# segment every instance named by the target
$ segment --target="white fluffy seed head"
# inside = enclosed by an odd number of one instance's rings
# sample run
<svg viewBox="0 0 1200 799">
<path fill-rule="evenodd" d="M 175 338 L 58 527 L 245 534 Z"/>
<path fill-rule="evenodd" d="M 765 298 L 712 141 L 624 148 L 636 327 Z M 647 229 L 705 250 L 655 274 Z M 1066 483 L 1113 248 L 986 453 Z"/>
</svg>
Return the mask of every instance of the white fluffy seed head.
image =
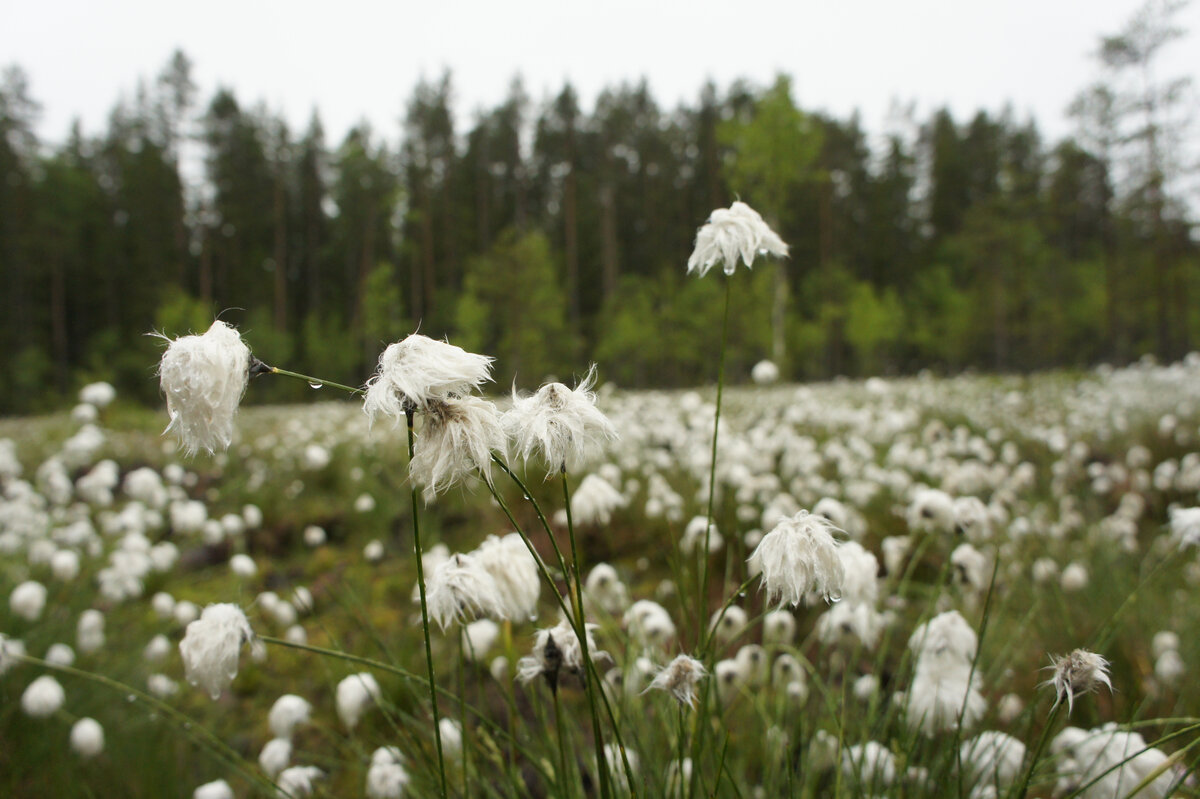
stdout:
<svg viewBox="0 0 1200 799">
<path fill-rule="evenodd" d="M 275 779 L 277 775 L 287 768 L 290 762 L 292 753 L 292 742 L 287 738 L 276 738 L 269 741 L 260 752 L 259 763 L 269 778 Z"/>
<path fill-rule="evenodd" d="M 1056 693 L 1056 705 L 1065 698 L 1068 704 L 1068 716 L 1072 712 L 1074 697 L 1097 691 L 1102 685 L 1112 691 L 1112 684 L 1107 671 L 1109 663 L 1103 656 L 1081 649 L 1077 649 L 1065 656 L 1051 655 L 1051 668 L 1054 672 L 1053 677 L 1044 684 L 1053 686 Z"/>
<path fill-rule="evenodd" d="M 789 247 L 765 222 L 759 213 L 745 203 L 737 201 L 729 209 L 715 209 L 706 223 L 698 230 L 693 251 L 688 261 L 688 273 L 694 273 L 703 278 L 714 264 L 723 263 L 725 274 L 732 275 L 739 259 L 749 268 L 759 254 L 770 254 L 779 257 L 787 257 Z"/>
<path fill-rule="evenodd" d="M 573 470 L 585 463 L 607 443 L 617 438 L 617 431 L 611 421 L 595 407 L 596 397 L 592 389 L 597 378 L 594 364 L 574 390 L 560 383 L 544 384 L 533 396 L 521 397 L 514 388 L 511 408 L 503 417 L 504 431 L 515 443 L 516 455 L 527 461 L 536 454 L 541 456 L 547 465 L 547 479 L 561 470 Z"/>
<path fill-rule="evenodd" d="M 296 727 L 308 722 L 311 710 L 311 704 L 303 698 L 294 694 L 285 694 L 277 699 L 269 713 L 268 719 L 270 727 L 274 736 L 281 739 L 290 739 Z"/>
<path fill-rule="evenodd" d="M 36 621 L 40 616 L 46 603 L 47 589 L 40 582 L 30 580 L 22 583 L 15 587 L 8 598 L 11 611 L 16 615 L 28 621 Z"/>
<path fill-rule="evenodd" d="M 54 714 L 63 704 L 65 697 L 64 691 L 60 684 L 52 676 L 44 675 L 37 678 L 28 685 L 21 698 L 21 705 L 24 712 L 32 718 L 44 718 Z"/>
<path fill-rule="evenodd" d="M 423 423 L 414 444 L 414 454 L 410 466 L 410 476 L 415 484 L 423 487 L 423 498 L 428 502 L 445 490 L 478 474 L 490 483 L 492 453 L 506 454 L 507 438 L 503 431 L 500 414 L 494 404 L 474 395 L 455 398 L 448 398 L 430 402 L 422 416 Z"/>
<path fill-rule="evenodd" d="M 655 689 L 667 691 L 682 705 L 693 706 L 696 693 L 696 685 L 708 674 L 701 661 L 681 653 L 657 673 L 646 690 Z"/>
<path fill-rule="evenodd" d="M 193 799 L 234 799 L 234 794 L 227 782 L 222 779 L 220 779 L 198 786 L 193 793 Z"/>
<path fill-rule="evenodd" d="M 243 643 L 253 642 L 255 636 L 245 615 L 238 606 L 227 603 L 206 606 L 199 619 L 188 624 L 184 637 L 179 646 L 188 682 L 203 689 L 215 700 L 237 675 L 240 649 Z"/>
<path fill-rule="evenodd" d="M 380 356 L 377 372 L 366 384 L 364 410 L 372 424 L 377 416 L 391 417 L 398 422 L 408 410 L 427 409 L 433 402 L 466 395 L 490 379 L 492 358 L 467 352 L 459 347 L 418 334 L 412 334 L 401 341 L 388 346 Z"/>
<path fill-rule="evenodd" d="M 88 759 L 101 753 L 104 748 L 105 740 L 103 727 L 94 719 L 86 717 L 78 720 L 72 727 L 70 735 L 70 744 L 73 750 L 83 758 Z"/>
<path fill-rule="evenodd" d="M 763 587 L 767 590 L 767 604 L 772 605 L 777 601 L 795 606 L 809 593 L 815 593 L 828 600 L 841 595 L 845 578 L 845 569 L 838 555 L 838 544 L 831 534 L 836 529 L 824 518 L 802 510 L 791 517 L 782 519 L 773 530 L 765 535 L 749 559 L 750 570 L 761 574 Z"/>
<path fill-rule="evenodd" d="M 339 717 L 346 727 L 352 730 L 357 724 L 364 712 L 381 697 L 381 689 L 373 675 L 367 672 L 363 672 L 346 677 L 339 682 L 336 691 L 336 704 Z"/>
<path fill-rule="evenodd" d="M 438 622 L 443 631 L 453 623 L 484 616 L 500 619 L 506 618 L 504 607 L 496 581 L 473 555 L 460 553 L 452 556 L 438 567 L 428 579 L 426 595 L 429 616 Z"/>
<path fill-rule="evenodd" d="M 232 439 L 235 415 L 249 379 L 250 351 L 234 328 L 217 319 L 205 334 L 180 337 L 170 342 L 159 364 L 160 386 L 165 395 L 170 422 L 166 431 L 175 431 L 187 453 L 191 454 L 201 449 L 211 452 L 227 449 Z"/>
<path fill-rule="evenodd" d="M 536 617 L 538 600 L 540 596 L 540 577 L 537 564 L 519 534 L 511 533 L 502 537 L 490 535 L 473 554 L 478 562 L 494 579 L 498 592 L 501 605 L 507 618 L 518 621 Z"/>
</svg>

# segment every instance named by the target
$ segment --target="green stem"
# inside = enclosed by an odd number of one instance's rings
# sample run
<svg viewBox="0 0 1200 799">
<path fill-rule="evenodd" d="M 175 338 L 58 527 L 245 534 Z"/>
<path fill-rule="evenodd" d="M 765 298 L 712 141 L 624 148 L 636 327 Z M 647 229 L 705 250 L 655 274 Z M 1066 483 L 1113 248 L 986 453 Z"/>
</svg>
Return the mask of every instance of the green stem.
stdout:
<svg viewBox="0 0 1200 799">
<path fill-rule="evenodd" d="M 414 483 L 411 489 L 411 499 L 415 557 L 422 623 L 422 627 L 431 701 L 435 742 L 442 798 L 447 799 L 447 780 L 444 760 L 436 686 L 431 644 L 431 638 L 426 596 L 426 588 L 423 570 L 423 552 L 420 541 L 418 503 L 417 490 Z M 408 409 L 406 413 L 408 436 L 408 455 L 411 464 L 414 452 L 414 411 Z"/>
<path fill-rule="evenodd" d="M 719 423 L 721 410 L 728 332 L 730 301 L 732 280 L 727 278 L 725 282 L 725 293 L 721 343 L 719 357 L 717 391 L 713 430 L 706 523 L 703 547 L 700 554 L 701 562 L 701 578 L 698 589 L 697 607 L 698 619 L 698 650 L 704 650 L 708 633 L 705 624 L 708 590 L 708 569 L 710 540 L 713 523 L 713 515 L 715 491 L 715 476 L 717 460 Z"/>
<path fill-rule="evenodd" d="M 562 798 L 569 799 L 573 796 L 571 773 L 568 767 L 567 749 L 564 727 L 562 719 L 557 686 L 553 686 L 551 690 L 557 739 L 559 747 L 561 771 L 557 780 Z"/>
<path fill-rule="evenodd" d="M 574 600 L 579 639 L 584 664 L 590 663 L 582 590 L 581 565 L 574 531 L 567 474 L 564 466 L 560 471 L 564 506 L 566 511 L 568 532 L 571 549 L 574 583 Z M 608 771 L 599 719 L 599 714 L 595 703 L 594 690 L 599 690 L 599 685 L 593 685 L 591 670 L 584 668 L 583 674 L 587 696 L 591 713 L 596 759 L 602 797 L 609 796 Z"/>
<path fill-rule="evenodd" d="M 1045 747 L 1057 716 L 1061 709 L 1061 702 L 1056 702 L 1052 708 L 1035 747 L 1033 751 L 1021 785 L 1021 789 L 1015 795 L 1019 797 L 1026 797 L 1040 756 Z"/>
<path fill-rule="evenodd" d="M 305 375 L 276 367 L 268 366 L 268 373 L 306 381 L 311 387 L 326 386 L 336 388 L 354 394 L 366 394 L 363 389 L 346 385 L 323 379 Z"/>
</svg>

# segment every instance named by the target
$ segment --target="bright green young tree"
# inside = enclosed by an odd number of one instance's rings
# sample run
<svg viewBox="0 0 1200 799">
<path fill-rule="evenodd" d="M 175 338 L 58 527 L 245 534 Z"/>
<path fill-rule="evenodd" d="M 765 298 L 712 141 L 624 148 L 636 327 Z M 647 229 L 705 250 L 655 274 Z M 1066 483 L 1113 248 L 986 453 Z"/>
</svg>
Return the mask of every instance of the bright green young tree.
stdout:
<svg viewBox="0 0 1200 799">
<path fill-rule="evenodd" d="M 793 192 L 800 186 L 823 179 L 817 164 L 823 141 L 822 131 L 816 121 L 797 107 L 792 98 L 790 78 L 780 75 L 772 87 L 761 95 L 748 115 L 729 120 L 718 127 L 718 139 L 731 151 L 725 170 L 729 184 L 735 193 L 756 208 L 773 227 L 788 241 L 788 225 L 782 224 Z M 772 313 L 772 358 L 781 365 L 785 356 L 785 318 L 788 293 L 788 266 L 782 262 L 774 267 L 776 276 Z"/>
<path fill-rule="evenodd" d="M 495 378 L 498 385 L 508 386 L 516 375 L 522 387 L 533 388 L 546 376 L 555 374 L 564 379 L 572 371 L 582 372 L 585 366 L 572 362 L 577 346 L 568 329 L 563 291 L 559 283 L 557 265 L 546 237 L 539 232 L 520 234 L 508 229 L 488 252 L 468 260 L 463 291 L 457 303 L 456 315 L 459 345 L 470 351 L 491 353 L 497 357 Z"/>
</svg>

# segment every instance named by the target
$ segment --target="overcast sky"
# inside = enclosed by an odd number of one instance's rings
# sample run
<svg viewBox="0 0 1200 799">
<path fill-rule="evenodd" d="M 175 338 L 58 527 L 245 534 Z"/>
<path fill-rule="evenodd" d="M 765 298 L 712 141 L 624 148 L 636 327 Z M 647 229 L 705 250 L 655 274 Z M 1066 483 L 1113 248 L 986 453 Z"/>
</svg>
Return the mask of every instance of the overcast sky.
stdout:
<svg viewBox="0 0 1200 799">
<path fill-rule="evenodd" d="M 1100 74 L 1092 56 L 1101 35 L 1120 31 L 1142 0 L 899 0 L 663 2 L 541 0 L 406 2 L 215 0 L 185 4 L 166 0 L 1 0 L 0 65 L 19 64 L 30 75 L 32 94 L 43 106 L 39 132 L 46 141 L 61 141 L 77 115 L 88 133 L 100 132 L 117 97 L 131 96 L 140 78 L 152 79 L 178 47 L 193 60 L 202 103 L 218 85 L 232 86 L 243 105 L 264 102 L 302 130 L 313 108 L 319 108 L 331 144 L 363 117 L 378 131 L 394 139 L 406 100 L 418 78 L 452 70 L 460 132 L 478 109 L 497 104 L 518 72 L 535 101 L 550 95 L 571 79 L 589 110 L 600 88 L 645 76 L 663 107 L 694 103 L 705 80 L 713 78 L 722 89 L 738 77 L 766 85 L 780 71 L 793 75 L 795 98 L 806 109 L 825 110 L 843 119 L 857 108 L 873 134 L 887 127 L 892 100 L 915 101 L 919 120 L 940 105 L 949 105 L 960 119 L 980 108 L 997 111 L 1010 102 L 1019 117 L 1034 116 L 1049 140 L 1071 131 L 1063 109 L 1075 94 Z M 1200 76 L 1200 4 L 1194 3 L 1178 17 L 1190 36 L 1172 46 L 1162 74 Z"/>
</svg>

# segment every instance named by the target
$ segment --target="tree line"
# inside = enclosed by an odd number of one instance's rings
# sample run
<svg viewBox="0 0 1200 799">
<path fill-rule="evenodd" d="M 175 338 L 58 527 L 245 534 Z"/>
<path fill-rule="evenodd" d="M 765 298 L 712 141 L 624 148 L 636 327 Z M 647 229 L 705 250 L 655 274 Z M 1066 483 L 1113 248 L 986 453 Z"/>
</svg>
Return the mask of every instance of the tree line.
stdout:
<svg viewBox="0 0 1200 799">
<path fill-rule="evenodd" d="M 604 377 L 625 386 L 677 386 L 710 379 L 720 340 L 723 277 L 687 278 L 683 272 L 696 230 L 711 211 L 739 197 L 755 206 L 791 246 L 791 258 L 737 275 L 732 293 L 730 371 L 743 378 L 758 359 L 773 358 L 789 379 L 973 368 L 1009 371 L 1127 361 L 1147 353 L 1169 360 L 1189 352 L 1200 333 L 1198 250 L 1179 182 L 1181 128 L 1170 121 L 1184 86 L 1146 79 L 1161 49 L 1177 37 L 1169 10 L 1150 5 L 1119 34 L 1101 41 L 1099 78 L 1072 106 L 1078 134 L 1046 143 L 1033 120 L 985 110 L 958 120 L 945 108 L 884 135 L 868 133 L 855 115 L 844 120 L 800 108 L 784 75 L 769 87 L 705 85 L 694 103 L 663 109 L 645 82 L 610 87 L 586 110 L 570 85 L 536 103 L 515 79 L 505 100 L 464 123 L 454 117 L 452 76 L 420 81 L 405 104 L 401 131 L 376 131 L 364 122 L 331 145 L 316 112 L 300 132 L 263 106 L 246 106 L 227 88 L 200 102 L 186 55 L 177 52 L 154 81 L 114 108 L 104 134 L 85 137 L 77 123 L 64 143 L 52 147 L 36 138 L 37 104 L 20 69 L 6 70 L 0 89 L 0 409 L 15 413 L 66 401 L 84 380 L 109 379 L 127 396 L 154 402 L 157 344 L 146 332 L 202 332 L 215 314 L 238 325 L 263 360 L 337 381 L 361 382 L 384 345 L 415 329 L 498 357 L 498 383 L 533 387 L 547 374 L 567 378 L 596 360 Z M 294 387 L 273 386 L 257 396 L 285 400 Z"/>
</svg>

